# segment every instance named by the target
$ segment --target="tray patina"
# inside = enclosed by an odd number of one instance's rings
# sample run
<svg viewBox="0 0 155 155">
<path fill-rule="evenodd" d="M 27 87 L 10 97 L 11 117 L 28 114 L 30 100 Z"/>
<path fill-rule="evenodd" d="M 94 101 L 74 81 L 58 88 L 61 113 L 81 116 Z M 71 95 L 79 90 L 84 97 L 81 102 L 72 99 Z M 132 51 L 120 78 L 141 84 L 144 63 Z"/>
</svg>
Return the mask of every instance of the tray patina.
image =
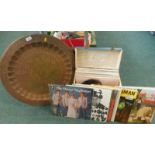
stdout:
<svg viewBox="0 0 155 155">
<path fill-rule="evenodd" d="M 59 40 L 53 37 L 45 35 L 38 34 L 34 35 L 28 36 L 17 40 L 10 45 L 6 50 L 3 55 L 0 62 L 0 73 L 2 82 L 10 94 L 19 100 L 23 101 L 23 102 L 35 105 L 42 105 L 49 104 L 49 96 L 48 85 L 49 83 L 60 84 L 70 84 L 73 82 L 74 70 L 74 53 L 72 49 L 68 47 L 63 43 Z"/>
</svg>

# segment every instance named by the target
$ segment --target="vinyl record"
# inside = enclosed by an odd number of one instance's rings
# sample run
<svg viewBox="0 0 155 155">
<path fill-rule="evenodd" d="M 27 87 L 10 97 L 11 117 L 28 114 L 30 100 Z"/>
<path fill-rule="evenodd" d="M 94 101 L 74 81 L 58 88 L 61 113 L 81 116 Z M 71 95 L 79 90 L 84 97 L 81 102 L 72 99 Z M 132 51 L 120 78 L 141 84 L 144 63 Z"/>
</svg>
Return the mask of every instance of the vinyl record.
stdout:
<svg viewBox="0 0 155 155">
<path fill-rule="evenodd" d="M 63 43 L 59 40 L 53 37 L 45 35 L 37 34 L 18 39 L 14 42 L 7 48 L 2 57 L 0 63 L 0 73 L 2 82 L 10 94 L 19 100 L 23 101 L 23 102 L 35 105 L 42 105 L 49 104 L 49 97 L 48 84 L 52 83 L 55 84 L 70 84 L 73 82 L 74 70 L 74 53 L 72 49 L 68 47 Z"/>
</svg>

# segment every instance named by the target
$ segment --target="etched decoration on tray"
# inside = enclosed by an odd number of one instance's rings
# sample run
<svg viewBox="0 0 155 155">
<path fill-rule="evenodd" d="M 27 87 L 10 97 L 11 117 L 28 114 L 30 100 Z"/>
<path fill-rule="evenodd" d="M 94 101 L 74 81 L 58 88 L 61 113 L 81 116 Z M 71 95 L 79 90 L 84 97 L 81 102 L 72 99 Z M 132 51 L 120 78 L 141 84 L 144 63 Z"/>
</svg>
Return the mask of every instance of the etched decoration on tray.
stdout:
<svg viewBox="0 0 155 155">
<path fill-rule="evenodd" d="M 40 105 L 49 104 L 49 98 L 48 85 L 49 83 L 64 84 L 68 83 L 69 84 L 73 83 L 74 69 L 74 53 L 72 49 L 68 47 L 63 43 L 59 40 L 53 37 L 45 35 L 38 34 L 24 37 L 15 41 L 7 48 L 2 57 L 0 64 L 0 70 L 1 78 L 2 82 L 10 94 L 16 98 L 26 103 L 36 105 Z"/>
</svg>

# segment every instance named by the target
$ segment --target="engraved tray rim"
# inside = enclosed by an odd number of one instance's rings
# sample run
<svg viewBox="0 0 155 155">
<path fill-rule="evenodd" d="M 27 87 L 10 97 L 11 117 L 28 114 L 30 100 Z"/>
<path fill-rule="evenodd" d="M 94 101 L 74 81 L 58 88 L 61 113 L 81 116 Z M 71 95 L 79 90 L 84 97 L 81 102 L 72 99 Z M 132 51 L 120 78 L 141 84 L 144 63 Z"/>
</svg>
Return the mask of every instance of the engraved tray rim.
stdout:
<svg viewBox="0 0 155 155">
<path fill-rule="evenodd" d="M 18 100 L 28 104 L 35 105 L 45 105 L 50 104 L 50 99 L 46 100 L 48 101 L 42 100 L 29 100 L 17 94 L 7 82 L 9 81 L 4 78 L 6 78 L 7 68 L 6 70 L 7 65 L 6 64 L 10 62 L 8 61 L 12 59 L 10 58 L 16 53 L 17 49 L 21 48 L 22 47 L 32 43 L 43 42 L 43 41 L 46 37 L 48 43 L 53 44 L 55 45 L 53 46 L 60 48 L 58 49 L 68 53 L 71 59 L 72 69 L 72 75 L 71 80 L 73 83 L 75 67 L 73 66 L 75 65 L 74 54 L 73 49 L 64 44 L 63 42 L 58 39 L 51 36 L 50 36 L 43 34 L 33 34 L 23 37 L 19 38 L 14 41 L 5 49 L 0 58 L 0 79 L 2 83 L 5 88 L 9 93 L 10 94 Z M 27 39 L 28 37 L 32 37 L 32 39 L 28 41 L 25 41 L 26 37 Z M 19 44 L 20 42 L 20 46 Z M 48 88 L 48 85 L 47 86 Z"/>
</svg>

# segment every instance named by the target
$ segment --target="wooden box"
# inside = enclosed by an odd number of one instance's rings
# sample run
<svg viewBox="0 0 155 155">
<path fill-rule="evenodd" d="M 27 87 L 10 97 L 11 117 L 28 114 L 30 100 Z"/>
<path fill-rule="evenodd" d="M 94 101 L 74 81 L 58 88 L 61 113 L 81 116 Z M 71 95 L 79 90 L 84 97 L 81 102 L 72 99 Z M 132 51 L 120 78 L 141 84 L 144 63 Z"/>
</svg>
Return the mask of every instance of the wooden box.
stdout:
<svg viewBox="0 0 155 155">
<path fill-rule="evenodd" d="M 75 51 L 75 68 L 76 68 L 75 72 L 74 83 L 87 84 L 97 84 L 111 86 L 120 86 L 121 84 L 121 80 L 119 72 L 120 64 L 122 56 L 122 49 L 120 48 L 76 48 Z"/>
</svg>

